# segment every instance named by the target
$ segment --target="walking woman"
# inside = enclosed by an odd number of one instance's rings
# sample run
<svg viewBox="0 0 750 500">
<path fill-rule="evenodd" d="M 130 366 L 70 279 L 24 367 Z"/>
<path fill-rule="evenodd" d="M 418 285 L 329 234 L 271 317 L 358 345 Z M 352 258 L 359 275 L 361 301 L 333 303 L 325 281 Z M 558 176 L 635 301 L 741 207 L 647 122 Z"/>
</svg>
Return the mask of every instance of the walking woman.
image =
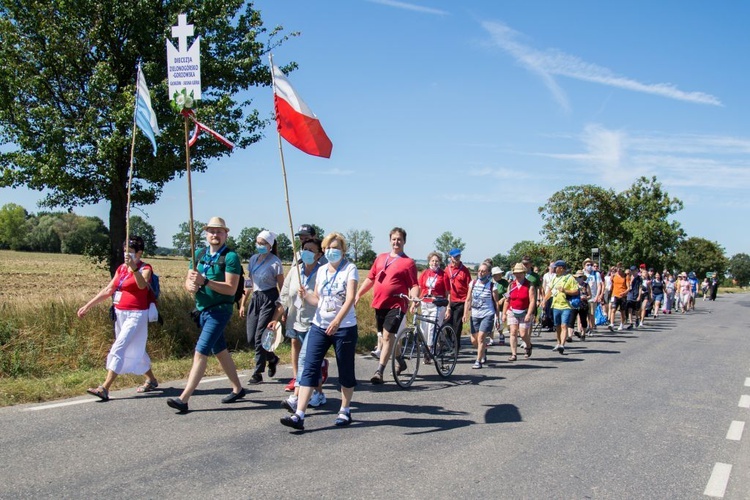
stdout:
<svg viewBox="0 0 750 500">
<path fill-rule="evenodd" d="M 257 384 L 263 381 L 263 373 L 268 363 L 268 375 L 274 378 L 279 358 L 274 353 L 266 350 L 262 344 L 263 333 L 272 321 L 276 320 L 282 315 L 277 303 L 284 281 L 283 267 L 277 251 L 276 235 L 268 230 L 262 230 L 256 238 L 256 253 L 250 259 L 248 266 L 248 279 L 245 284 L 245 290 L 241 301 L 240 312 L 241 317 L 247 316 L 246 328 L 248 343 L 254 346 L 255 356 L 255 368 L 249 380 L 250 384 Z M 245 307 L 248 297 L 250 300 L 247 309 Z"/>
<path fill-rule="evenodd" d="M 486 351 L 485 338 L 492 332 L 497 311 L 498 298 L 496 290 L 490 279 L 490 273 L 491 267 L 486 261 L 478 266 L 477 279 L 471 282 L 469 286 L 463 318 L 463 322 L 468 322 L 471 318 L 471 344 L 477 348 L 477 357 L 472 369 L 481 369 L 486 360 Z"/>
<path fill-rule="evenodd" d="M 197 314 L 197 322 L 201 330 L 195 349 L 193 361 L 186 385 L 179 397 L 167 399 L 166 404 L 180 413 L 187 413 L 189 399 L 205 373 L 209 354 L 213 354 L 219 362 L 231 384 L 233 391 L 220 400 L 222 404 L 232 403 L 245 396 L 246 392 L 242 387 L 237 372 L 236 366 L 228 350 L 224 332 L 233 312 L 233 305 L 242 270 L 240 257 L 225 246 L 229 230 L 223 218 L 213 216 L 204 228 L 208 245 L 207 249 L 198 249 L 193 257 L 197 262 L 196 271 L 191 267 L 187 274 L 184 287 L 187 291 L 195 296 L 195 310 Z M 224 265 L 220 263 L 224 255 Z"/>
<path fill-rule="evenodd" d="M 526 270 L 522 263 L 517 263 L 512 270 L 515 279 L 509 286 L 508 297 L 503 305 L 502 322 L 509 324 L 511 353 L 508 361 L 516 361 L 518 340 L 519 334 L 525 345 L 525 359 L 530 358 L 532 353 L 532 345 L 530 337 L 531 326 L 534 319 L 536 308 L 536 294 L 534 289 L 526 278 Z"/>
<path fill-rule="evenodd" d="M 117 376 L 123 373 L 146 374 L 145 383 L 138 388 L 137 392 L 149 392 L 158 387 L 158 383 L 151 369 L 151 362 L 146 350 L 148 330 L 149 284 L 153 267 L 141 261 L 145 243 L 141 237 L 133 236 L 125 249 L 124 264 L 119 266 L 112 280 L 93 298 L 78 310 L 77 316 L 82 319 L 92 307 L 112 296 L 114 304 L 115 340 L 108 355 L 106 364 L 107 374 L 104 382 L 96 388 L 90 388 L 86 391 L 104 401 L 109 400 L 109 391 Z"/>
<path fill-rule="evenodd" d="M 427 257 L 429 267 L 423 271 L 419 277 L 420 297 L 448 298 L 449 282 L 447 277 L 442 267 L 442 259 L 439 253 L 435 252 L 431 252 Z M 443 321 L 450 319 L 450 308 L 444 306 L 439 308 L 430 302 L 423 302 L 421 306 L 421 315 L 437 321 L 438 325 L 436 326 L 426 321 L 421 321 L 421 331 L 427 332 L 427 343 L 431 347 L 435 331 L 442 325 Z M 425 364 L 432 363 L 429 354 L 425 352 Z"/>
<path fill-rule="evenodd" d="M 341 406 L 333 425 L 341 427 L 350 425 L 352 421 L 350 406 L 356 384 L 355 371 L 355 358 L 358 336 L 357 323 L 354 303 L 357 290 L 358 274 L 356 266 L 344 258 L 347 248 L 344 236 L 335 232 L 327 235 L 322 242 L 328 264 L 318 271 L 314 291 L 309 294 L 305 288 L 300 288 L 299 297 L 316 308 L 307 339 L 307 352 L 303 371 L 299 380 L 300 390 L 295 412 L 279 419 L 282 425 L 304 431 L 305 413 L 314 388 L 321 376 L 321 362 L 330 346 L 334 346 L 341 389 Z"/>
<path fill-rule="evenodd" d="M 653 281 L 651 283 L 651 289 L 653 296 L 653 317 L 656 318 L 660 315 L 661 307 L 664 302 L 665 285 L 661 278 L 661 274 L 659 272 L 655 272 Z"/>
</svg>

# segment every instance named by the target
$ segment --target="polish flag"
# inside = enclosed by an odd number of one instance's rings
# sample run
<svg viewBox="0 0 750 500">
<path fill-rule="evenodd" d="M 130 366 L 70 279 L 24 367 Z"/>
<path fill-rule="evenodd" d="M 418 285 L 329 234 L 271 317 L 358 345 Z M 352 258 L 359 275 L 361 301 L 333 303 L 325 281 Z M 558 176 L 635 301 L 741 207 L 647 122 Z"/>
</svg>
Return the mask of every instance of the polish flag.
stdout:
<svg viewBox="0 0 750 500">
<path fill-rule="evenodd" d="M 272 65 L 274 88 L 274 101 L 278 131 L 281 136 L 294 146 L 308 154 L 321 157 L 330 158 L 332 150 L 332 144 L 322 127 L 318 119 L 312 111 L 294 90 L 285 76 L 276 66 Z"/>
</svg>

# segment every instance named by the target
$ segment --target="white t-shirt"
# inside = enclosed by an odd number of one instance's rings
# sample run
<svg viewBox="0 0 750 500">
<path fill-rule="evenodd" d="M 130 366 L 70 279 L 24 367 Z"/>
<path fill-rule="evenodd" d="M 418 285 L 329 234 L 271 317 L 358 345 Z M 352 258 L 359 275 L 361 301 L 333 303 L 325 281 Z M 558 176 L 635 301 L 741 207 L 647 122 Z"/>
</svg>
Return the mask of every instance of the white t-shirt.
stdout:
<svg viewBox="0 0 750 500">
<path fill-rule="evenodd" d="M 589 274 L 585 274 L 588 283 L 591 291 L 591 299 L 596 298 L 599 288 L 601 284 L 601 278 L 598 272 L 593 271 Z"/>
<path fill-rule="evenodd" d="M 319 298 L 319 302 L 312 323 L 318 327 L 327 328 L 339 312 L 346 300 L 347 288 L 351 280 L 355 281 L 355 287 L 358 280 L 358 271 L 355 265 L 350 262 L 346 261 L 339 264 L 337 271 L 332 272 L 329 265 L 319 269 L 316 275 L 315 289 Z M 355 309 L 353 303 L 340 325 L 341 328 L 357 325 Z"/>
</svg>

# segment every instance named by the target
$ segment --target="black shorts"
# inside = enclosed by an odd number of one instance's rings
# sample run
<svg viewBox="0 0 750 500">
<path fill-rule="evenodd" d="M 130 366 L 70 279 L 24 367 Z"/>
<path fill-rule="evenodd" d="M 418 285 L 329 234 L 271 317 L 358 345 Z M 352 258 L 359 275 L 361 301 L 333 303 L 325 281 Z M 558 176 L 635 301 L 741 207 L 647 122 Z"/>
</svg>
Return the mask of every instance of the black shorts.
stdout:
<svg viewBox="0 0 750 500">
<path fill-rule="evenodd" d="M 403 318 L 404 318 L 404 314 L 398 307 L 393 309 L 375 309 L 377 331 L 380 332 L 384 330 L 394 334 L 398 332 Z"/>
<path fill-rule="evenodd" d="M 624 312 L 626 311 L 627 303 L 626 299 L 621 297 L 615 297 L 613 300 L 614 311 L 615 311 L 619 310 Z"/>
</svg>

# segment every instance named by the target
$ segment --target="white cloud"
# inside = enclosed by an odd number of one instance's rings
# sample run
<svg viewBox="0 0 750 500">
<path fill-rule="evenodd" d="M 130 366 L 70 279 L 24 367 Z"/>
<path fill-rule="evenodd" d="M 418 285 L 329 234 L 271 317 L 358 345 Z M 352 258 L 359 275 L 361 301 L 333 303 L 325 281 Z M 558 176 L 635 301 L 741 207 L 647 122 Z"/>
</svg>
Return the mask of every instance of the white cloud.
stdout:
<svg viewBox="0 0 750 500">
<path fill-rule="evenodd" d="M 607 68 L 583 61 L 579 58 L 555 49 L 540 51 L 517 41 L 520 34 L 503 23 L 497 22 L 485 22 L 481 25 L 489 32 L 495 44 L 507 52 L 529 70 L 537 74 L 543 81 L 559 104 L 565 109 L 569 109 L 568 98 L 552 76 L 557 75 L 623 89 L 650 94 L 693 103 L 722 106 L 721 101 L 715 96 L 702 92 L 686 92 L 669 83 L 647 84 L 616 74 Z"/>
<path fill-rule="evenodd" d="M 529 178 L 526 173 L 506 168 L 500 168 L 494 169 L 487 167 L 482 168 L 472 169 L 468 172 L 468 176 L 479 177 L 492 177 L 492 178 L 505 180 L 510 179 L 514 179 Z"/>
<path fill-rule="evenodd" d="M 373 3 L 393 7 L 401 9 L 413 11 L 423 13 L 439 15 L 446 15 L 450 13 L 442 10 L 425 7 L 409 3 L 393 0 L 367 0 Z"/>
</svg>

